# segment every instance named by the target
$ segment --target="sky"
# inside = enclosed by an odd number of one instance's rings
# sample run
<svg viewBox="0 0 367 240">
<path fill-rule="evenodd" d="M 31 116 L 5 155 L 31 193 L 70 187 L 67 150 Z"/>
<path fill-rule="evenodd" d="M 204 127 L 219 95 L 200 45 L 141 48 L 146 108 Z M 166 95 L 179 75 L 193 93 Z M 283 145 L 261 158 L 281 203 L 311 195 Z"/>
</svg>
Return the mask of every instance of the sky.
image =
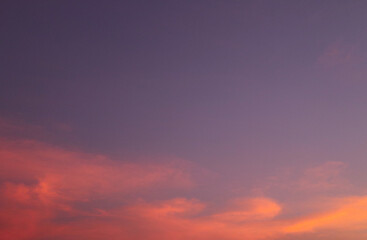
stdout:
<svg viewBox="0 0 367 240">
<path fill-rule="evenodd" d="M 174 1 L 164 0 L 88 1 L 2 0 L 0 8 L 0 239 L 17 240 L 122 240 L 245 240 L 361 240 L 367 238 L 367 124 L 367 24 L 367 1 L 313 0 L 247 0 L 198 0 Z"/>
</svg>

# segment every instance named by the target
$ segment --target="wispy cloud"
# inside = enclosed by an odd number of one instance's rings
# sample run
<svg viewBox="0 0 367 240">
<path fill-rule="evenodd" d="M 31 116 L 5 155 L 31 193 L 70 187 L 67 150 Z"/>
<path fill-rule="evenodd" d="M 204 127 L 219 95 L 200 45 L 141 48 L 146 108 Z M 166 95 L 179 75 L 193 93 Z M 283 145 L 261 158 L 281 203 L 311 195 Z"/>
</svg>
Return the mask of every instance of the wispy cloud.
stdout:
<svg viewBox="0 0 367 240">
<path fill-rule="evenodd" d="M 290 233 L 315 232 L 314 231 L 326 229 L 351 230 L 355 230 L 364 229 L 367 222 L 367 196 L 354 196 L 350 197 L 345 197 L 332 199 L 328 199 L 329 207 L 331 210 L 326 211 L 322 213 L 317 213 L 303 218 L 296 221 L 285 228 L 285 232 Z"/>
<path fill-rule="evenodd" d="M 183 170 L 165 164 L 142 164 L 114 161 L 105 157 L 69 151 L 33 141 L 13 141 L 1 140 L 0 157 L 1 202 L 0 221 L 7 223 L 0 230 L 0 235 L 5 239 L 27 239 L 38 236 L 46 230 L 45 226 L 59 219 L 95 215 L 97 203 L 107 199 L 123 200 L 129 193 L 141 190 L 148 191 L 150 187 L 159 188 L 187 188 L 193 185 L 189 175 Z M 25 230 L 20 232 L 18 230 L 21 225 Z M 83 208 L 79 208 L 80 203 L 84 204 Z"/>
<path fill-rule="evenodd" d="M 203 201 L 185 195 L 194 187 L 205 188 L 201 185 L 196 185 L 192 175 L 192 169 L 172 163 L 135 162 L 124 159 L 112 160 L 106 156 L 68 150 L 37 141 L 24 139 L 12 140 L 1 138 L 0 146 L 0 239 L 17 240 L 40 239 L 82 239 L 97 239 L 166 240 L 170 239 L 217 240 L 223 239 L 234 240 L 263 240 L 280 239 L 338 229 L 347 231 L 362 230 L 367 222 L 367 196 L 341 195 L 337 197 L 319 192 L 327 193 L 339 186 L 344 186 L 343 168 L 347 168 L 344 163 L 330 161 L 304 170 L 295 177 L 277 178 L 278 183 L 269 186 L 288 195 L 279 201 L 264 192 L 260 195 L 248 197 L 229 196 L 228 202 L 211 207 L 216 204 L 216 199 Z M 309 198 L 292 200 L 291 188 L 301 197 L 311 193 Z M 172 189 L 176 196 L 167 195 Z"/>
<path fill-rule="evenodd" d="M 341 41 L 337 41 L 327 46 L 318 58 L 317 60 L 317 64 L 321 66 L 328 67 L 334 67 L 352 62 L 355 58 L 355 46 L 348 44 L 345 43 Z"/>
<path fill-rule="evenodd" d="M 128 196 L 143 191 L 176 188 L 186 189 L 192 186 L 190 175 L 183 170 L 165 165 L 150 165 L 113 161 L 103 156 L 95 156 L 88 154 L 69 151 L 33 141 L 12 141 L 2 140 L 0 151 L 1 164 L 0 221 L 4 223 L 0 229 L 0 237 L 4 239 L 34 239 L 51 238 L 74 239 L 119 239 L 123 238 L 134 239 L 223 239 L 240 239 L 244 237 L 249 237 L 259 240 L 275 230 L 269 227 L 265 230 L 259 231 L 269 219 L 276 217 L 282 208 L 273 200 L 266 198 L 250 198 L 233 200 L 228 209 L 208 214 L 202 214 L 207 204 L 194 199 L 176 198 L 167 200 L 149 201 L 138 198 L 127 202 L 123 200 Z M 111 198 L 121 202 L 110 207 L 107 203 Z M 21 225 L 24 231 L 18 231 Z"/>
</svg>

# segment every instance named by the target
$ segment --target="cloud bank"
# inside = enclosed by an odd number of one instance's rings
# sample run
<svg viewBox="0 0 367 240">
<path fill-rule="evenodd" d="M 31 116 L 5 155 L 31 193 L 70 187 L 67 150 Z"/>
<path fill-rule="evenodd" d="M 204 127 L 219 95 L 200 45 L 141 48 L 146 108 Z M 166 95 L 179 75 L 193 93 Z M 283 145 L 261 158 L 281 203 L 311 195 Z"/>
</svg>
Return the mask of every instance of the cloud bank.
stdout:
<svg viewBox="0 0 367 240">
<path fill-rule="evenodd" d="M 313 239 L 333 239 L 316 234 L 325 231 L 339 231 L 348 232 L 363 231 L 367 223 L 367 195 L 354 196 L 346 195 L 336 197 L 315 195 L 311 203 L 306 200 L 295 203 L 285 197 L 281 202 L 264 194 L 260 196 L 244 197 L 235 196 L 219 207 L 211 207 L 217 200 L 207 201 L 184 196 L 193 188 L 205 188 L 205 186 L 196 186 L 190 170 L 173 163 L 136 162 L 124 160 L 113 160 L 105 156 L 68 150 L 37 141 L 20 139 L 14 140 L 3 138 L 0 143 L 0 239 L 17 240 L 49 239 L 72 240 L 96 239 L 167 240 L 173 239 L 214 240 L 226 239 L 235 240 L 287 239 L 311 234 Z M 343 185 L 340 176 L 345 164 L 338 162 L 327 162 L 318 166 L 305 169 L 298 179 L 292 182 L 283 181 L 283 185 L 298 189 L 298 193 L 305 192 L 310 195 L 310 189 L 316 192 L 332 190 L 338 185 Z M 172 190 L 180 196 L 168 197 L 164 194 Z M 308 211 L 299 211 L 306 206 Z"/>
</svg>

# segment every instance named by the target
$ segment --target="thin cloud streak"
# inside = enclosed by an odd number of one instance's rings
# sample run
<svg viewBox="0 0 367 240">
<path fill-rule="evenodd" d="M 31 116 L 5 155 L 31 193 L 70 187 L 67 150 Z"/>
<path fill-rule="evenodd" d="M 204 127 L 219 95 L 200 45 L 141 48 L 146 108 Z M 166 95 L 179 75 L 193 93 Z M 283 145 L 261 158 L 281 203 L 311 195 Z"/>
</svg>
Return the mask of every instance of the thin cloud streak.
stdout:
<svg viewBox="0 0 367 240">
<path fill-rule="evenodd" d="M 356 47 L 354 46 L 349 44 L 349 45 L 341 41 L 337 41 L 327 46 L 326 49 L 322 53 L 317 60 L 317 64 L 324 67 L 336 67 L 341 65 L 350 63 L 356 60 L 356 53 L 355 55 Z"/>
</svg>

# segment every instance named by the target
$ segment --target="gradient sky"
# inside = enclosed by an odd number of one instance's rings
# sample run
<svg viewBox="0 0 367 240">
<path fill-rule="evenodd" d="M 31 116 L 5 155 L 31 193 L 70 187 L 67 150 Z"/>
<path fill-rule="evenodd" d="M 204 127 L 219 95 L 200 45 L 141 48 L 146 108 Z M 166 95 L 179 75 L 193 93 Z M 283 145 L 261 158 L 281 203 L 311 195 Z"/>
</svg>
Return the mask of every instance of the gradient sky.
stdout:
<svg viewBox="0 0 367 240">
<path fill-rule="evenodd" d="M 367 1 L 312 0 L 246 1 L 231 0 L 143 1 L 43 1 L 4 1 L 0 3 L 0 191 L 0 239 L 19 240 L 100 240 L 104 239 L 119 240 L 224 240 L 358 240 L 367 239 L 367 64 Z"/>
</svg>

